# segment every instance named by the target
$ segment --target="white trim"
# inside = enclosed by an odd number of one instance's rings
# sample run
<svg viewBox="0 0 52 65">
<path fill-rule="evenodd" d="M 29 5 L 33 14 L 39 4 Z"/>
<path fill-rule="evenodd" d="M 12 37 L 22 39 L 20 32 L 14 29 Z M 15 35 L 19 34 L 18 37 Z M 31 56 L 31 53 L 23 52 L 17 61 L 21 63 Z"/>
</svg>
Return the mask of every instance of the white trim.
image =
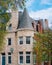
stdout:
<svg viewBox="0 0 52 65">
<path fill-rule="evenodd" d="M 30 56 L 30 63 L 28 63 L 24 62 L 27 64 L 31 64 L 31 51 L 30 54 L 26 54 L 26 56 Z M 27 50 L 27 52 L 28 52 L 28 51 Z M 25 60 L 26 62 L 26 59 Z"/>
<path fill-rule="evenodd" d="M 18 64 L 23 64 L 24 62 L 24 58 L 23 54 L 19 54 L 18 52 Z M 23 56 L 23 63 L 20 63 L 20 56 Z"/>
<path fill-rule="evenodd" d="M 34 31 L 34 29 L 28 28 L 21 28 L 17 29 L 17 31 L 21 31 L 26 30 Z"/>
<path fill-rule="evenodd" d="M 11 56 L 11 63 L 7 63 L 10 64 L 12 63 L 12 53 L 10 56 L 8 53 L 8 57 Z M 9 60 L 9 59 L 8 58 L 8 60 Z M 7 62 L 8 62 L 8 61 L 7 60 Z"/>
</svg>

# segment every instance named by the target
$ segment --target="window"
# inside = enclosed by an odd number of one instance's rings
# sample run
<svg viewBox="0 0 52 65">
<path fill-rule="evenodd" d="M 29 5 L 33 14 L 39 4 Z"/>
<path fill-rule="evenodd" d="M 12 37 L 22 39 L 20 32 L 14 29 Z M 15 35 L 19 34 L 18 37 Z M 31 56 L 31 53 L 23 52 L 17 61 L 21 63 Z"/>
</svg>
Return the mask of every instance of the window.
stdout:
<svg viewBox="0 0 52 65">
<path fill-rule="evenodd" d="M 36 29 L 37 33 L 39 30 L 38 29 L 38 25 L 36 25 Z"/>
<path fill-rule="evenodd" d="M 11 38 L 8 38 L 8 45 L 11 45 Z"/>
<path fill-rule="evenodd" d="M 19 43 L 22 44 L 23 44 L 23 37 L 21 37 L 23 36 L 19 37 Z"/>
<path fill-rule="evenodd" d="M 8 63 L 11 64 L 11 53 L 9 51 L 8 56 Z"/>
<path fill-rule="evenodd" d="M 30 38 L 32 37 L 28 36 L 26 38 L 26 44 L 30 44 Z"/>
<path fill-rule="evenodd" d="M 19 52 L 19 59 L 21 61 L 19 61 L 21 65 L 23 62 L 23 52 Z"/>
<path fill-rule="evenodd" d="M 26 63 L 30 63 L 30 52 L 26 52 Z"/>
<path fill-rule="evenodd" d="M 6 64 L 6 60 L 5 53 L 2 53 L 2 65 L 5 65 Z"/>
<path fill-rule="evenodd" d="M 12 24 L 10 24 L 8 28 L 10 30 L 12 30 Z"/>
</svg>

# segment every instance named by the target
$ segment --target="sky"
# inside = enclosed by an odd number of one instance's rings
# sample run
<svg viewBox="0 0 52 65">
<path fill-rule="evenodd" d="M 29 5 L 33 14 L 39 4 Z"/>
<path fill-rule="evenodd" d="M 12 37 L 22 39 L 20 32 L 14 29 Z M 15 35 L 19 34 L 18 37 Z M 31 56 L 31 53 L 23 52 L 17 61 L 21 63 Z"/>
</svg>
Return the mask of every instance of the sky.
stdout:
<svg viewBox="0 0 52 65">
<path fill-rule="evenodd" d="M 30 17 L 34 18 L 35 19 L 48 19 L 49 25 L 51 28 L 52 26 L 52 0 L 27 0 L 26 5 L 26 7 L 29 13 Z"/>
</svg>

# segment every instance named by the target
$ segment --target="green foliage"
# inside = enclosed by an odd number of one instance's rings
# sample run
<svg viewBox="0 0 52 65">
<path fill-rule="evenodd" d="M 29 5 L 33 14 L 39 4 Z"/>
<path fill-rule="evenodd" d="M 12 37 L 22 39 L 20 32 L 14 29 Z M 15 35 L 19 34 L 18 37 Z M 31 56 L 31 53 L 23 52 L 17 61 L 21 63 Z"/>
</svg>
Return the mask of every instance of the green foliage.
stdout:
<svg viewBox="0 0 52 65">
<path fill-rule="evenodd" d="M 34 40 L 35 38 L 36 42 L 34 42 L 34 48 L 33 49 L 37 56 L 37 60 L 38 62 L 51 60 L 52 58 L 51 59 L 52 55 L 51 52 L 52 54 L 52 31 L 48 30 L 50 31 L 46 31 L 46 32 L 41 34 L 39 33 L 38 33 L 34 35 Z"/>
<path fill-rule="evenodd" d="M 7 23 L 9 20 L 11 16 L 11 14 L 9 13 L 2 13 L 4 14 L 0 14 L 0 22 L 5 23 Z"/>
<path fill-rule="evenodd" d="M 25 5 L 26 0 L 0 0 L 0 6 L 1 6 L 6 9 L 11 8 L 15 10 L 15 8 L 16 10 L 18 6 L 21 8 L 23 8 Z"/>
<path fill-rule="evenodd" d="M 5 40 L 4 42 L 5 39 L 6 31 L 6 25 L 9 20 L 11 16 L 11 14 L 5 13 L 1 14 L 0 15 L 0 50 L 1 52 L 5 44 Z"/>
<path fill-rule="evenodd" d="M 0 52 L 3 48 L 5 43 L 4 38 L 5 40 L 6 31 L 5 26 L 6 28 L 6 24 L 2 23 L 0 23 Z"/>
</svg>

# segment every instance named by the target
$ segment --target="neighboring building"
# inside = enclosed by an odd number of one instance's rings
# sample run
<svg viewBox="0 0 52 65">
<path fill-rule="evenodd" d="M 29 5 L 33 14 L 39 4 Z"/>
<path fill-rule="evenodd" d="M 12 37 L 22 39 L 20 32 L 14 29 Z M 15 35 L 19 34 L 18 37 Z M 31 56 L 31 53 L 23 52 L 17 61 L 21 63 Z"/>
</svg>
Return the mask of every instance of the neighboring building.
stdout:
<svg viewBox="0 0 52 65">
<path fill-rule="evenodd" d="M 47 29 L 48 24 L 47 26 L 47 20 L 43 21 L 44 20 L 34 20 L 31 18 L 29 16 L 25 7 L 24 12 L 19 12 L 19 13 L 16 11 L 12 11 L 12 16 L 10 20 L 7 24 L 7 27 L 6 28 L 8 32 L 5 38 L 7 39 L 5 40 L 6 44 L 4 50 L 1 52 L 0 57 L 0 65 L 33 65 L 34 64 L 33 61 L 33 40 L 34 32 L 37 32 L 35 31 L 43 33 L 42 32 L 46 29 Z"/>
</svg>

